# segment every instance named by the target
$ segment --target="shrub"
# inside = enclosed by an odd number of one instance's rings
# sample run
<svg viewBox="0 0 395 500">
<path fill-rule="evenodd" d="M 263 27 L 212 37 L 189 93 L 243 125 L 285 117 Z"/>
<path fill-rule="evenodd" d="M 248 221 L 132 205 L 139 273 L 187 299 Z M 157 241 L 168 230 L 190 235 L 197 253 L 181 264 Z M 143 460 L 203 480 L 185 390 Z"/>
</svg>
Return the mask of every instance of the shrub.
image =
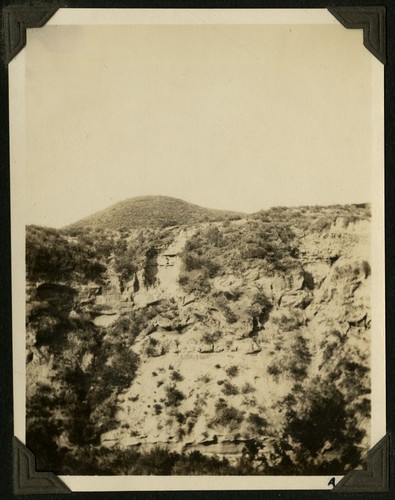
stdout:
<svg viewBox="0 0 395 500">
<path fill-rule="evenodd" d="M 278 365 L 273 363 L 267 367 L 267 370 L 268 374 L 272 375 L 275 377 L 276 377 L 281 374 L 281 370 L 279 366 Z"/>
<path fill-rule="evenodd" d="M 218 228 L 219 227 L 213 226 L 215 227 L 209 227 L 206 231 L 205 235 L 204 235 L 207 241 L 214 246 L 217 247 L 221 246 L 223 243 L 223 237 L 221 233 Z"/>
<path fill-rule="evenodd" d="M 154 474 L 167 475 L 171 474 L 172 469 L 177 459 L 177 454 L 170 452 L 167 450 L 157 447 L 145 455 L 140 455 L 139 461 L 136 461 L 132 469 L 131 474 Z"/>
<path fill-rule="evenodd" d="M 166 388 L 166 395 L 167 399 L 165 403 L 166 406 L 175 407 L 179 406 L 181 402 L 181 401 L 185 399 L 185 395 L 180 391 L 173 386 L 170 386 Z"/>
<path fill-rule="evenodd" d="M 222 336 L 222 334 L 220 331 L 216 331 L 214 332 L 206 332 L 202 335 L 201 339 L 204 343 L 209 344 L 213 344 L 219 340 Z"/>
<path fill-rule="evenodd" d="M 320 345 L 321 348 L 325 347 L 324 352 L 323 350 L 322 356 L 323 362 L 326 362 L 331 359 L 338 346 L 336 342 L 334 342 L 327 344 L 324 340 Z"/>
<path fill-rule="evenodd" d="M 239 392 L 238 388 L 234 385 L 227 381 L 225 381 L 222 388 L 222 392 L 226 395 L 230 396 L 231 395 L 237 395 Z"/>
<path fill-rule="evenodd" d="M 287 409 L 288 424 L 287 430 L 293 438 L 300 442 L 314 457 L 322 447 L 326 441 L 342 443 L 343 438 L 343 434 L 346 428 L 347 413 L 346 413 L 344 397 L 335 387 L 327 388 L 315 387 L 307 390 L 303 399 L 303 404 L 298 404 L 296 408 L 290 405 Z"/>
<path fill-rule="evenodd" d="M 57 282 L 77 278 L 82 282 L 93 281 L 101 282 L 106 269 L 105 262 L 105 257 L 102 261 L 97 259 L 90 239 L 86 240 L 80 235 L 74 240 L 70 241 L 66 232 L 54 229 L 37 226 L 27 226 L 26 231 L 26 269 L 28 278 L 32 281 L 36 281 L 40 279 Z"/>
<path fill-rule="evenodd" d="M 112 331 L 115 335 L 127 333 L 130 329 L 131 327 L 131 323 L 132 323 L 130 318 L 126 316 L 120 316 L 112 326 L 111 329 Z"/>
<path fill-rule="evenodd" d="M 204 269 L 208 271 L 208 276 L 211 278 L 215 277 L 219 270 L 221 266 L 216 262 L 211 260 L 205 257 L 201 257 L 194 253 L 187 253 L 183 258 L 184 268 L 185 266 L 186 271 L 200 270 Z"/>
<path fill-rule="evenodd" d="M 295 358 L 309 365 L 312 357 L 308 346 L 308 342 L 302 335 L 298 334 L 295 340 L 292 344 L 292 350 L 294 354 Z"/>
<path fill-rule="evenodd" d="M 157 403 L 155 404 L 154 405 L 154 410 L 156 415 L 160 415 L 162 411 L 162 405 L 161 405 Z"/>
<path fill-rule="evenodd" d="M 362 416 L 367 417 L 369 418 L 371 414 L 371 403 L 369 399 L 364 397 L 361 401 L 357 402 L 355 405 L 355 409 L 360 412 Z"/>
<path fill-rule="evenodd" d="M 263 292 L 259 292 L 254 295 L 249 311 L 252 316 L 258 316 L 261 323 L 266 322 L 269 318 L 270 311 L 272 310 L 273 306 L 271 302 Z"/>
<path fill-rule="evenodd" d="M 119 275 L 122 282 L 130 280 L 133 275 L 137 269 L 137 262 L 136 249 L 133 247 L 129 247 L 129 248 L 114 252 L 114 266 L 115 270 Z"/>
<path fill-rule="evenodd" d="M 236 469 L 230 465 L 227 459 L 219 459 L 215 457 L 208 457 L 197 451 L 190 452 L 192 453 L 181 456 L 174 466 L 172 473 L 175 475 L 222 475 L 237 474 Z"/>
<path fill-rule="evenodd" d="M 250 413 L 247 419 L 248 424 L 249 423 L 253 430 L 262 435 L 265 434 L 266 426 L 267 428 L 268 423 L 266 419 L 260 415 L 256 413 Z"/>
<path fill-rule="evenodd" d="M 306 364 L 298 362 L 293 364 L 290 367 L 290 373 L 291 373 L 295 380 L 300 381 L 304 380 L 307 376 L 307 368 Z"/>
<path fill-rule="evenodd" d="M 239 373 L 239 367 L 236 365 L 232 365 L 226 369 L 226 374 L 231 377 L 236 377 Z"/>
<path fill-rule="evenodd" d="M 157 355 L 157 348 L 159 343 L 158 340 L 152 337 L 149 337 L 148 343 L 145 349 L 145 354 L 149 357 L 153 357 Z"/>
<path fill-rule="evenodd" d="M 248 382 L 246 382 L 243 386 L 241 391 L 244 395 L 245 394 L 251 393 L 256 391 L 255 387 L 253 386 Z"/>
<path fill-rule="evenodd" d="M 298 329 L 305 324 L 302 315 L 298 313 L 294 310 L 292 316 L 283 314 L 279 317 L 273 318 L 273 322 L 278 324 L 284 331 L 288 332 L 293 331 Z"/>
<path fill-rule="evenodd" d="M 174 416 L 179 424 L 182 424 L 186 422 L 186 417 L 183 413 L 179 412 L 175 412 L 174 415 Z"/>
<path fill-rule="evenodd" d="M 243 412 L 229 405 L 225 402 L 220 400 L 216 404 L 215 408 L 216 410 L 216 415 L 212 422 L 215 425 L 226 426 L 233 430 L 237 428 L 243 420 Z"/>
<path fill-rule="evenodd" d="M 184 380 L 184 378 L 179 372 L 173 371 L 171 375 L 171 379 L 174 381 L 180 381 Z"/>
<path fill-rule="evenodd" d="M 226 307 L 223 311 L 224 316 L 226 320 L 229 324 L 233 324 L 233 323 L 237 322 L 238 319 L 236 314 L 228 307 Z"/>
<path fill-rule="evenodd" d="M 266 255 L 266 253 L 265 249 L 257 245 L 250 245 L 250 246 L 242 248 L 241 253 L 241 257 L 244 259 L 265 259 Z"/>
<path fill-rule="evenodd" d="M 189 273 L 185 273 L 185 271 L 181 271 L 179 279 L 179 283 L 187 293 L 206 294 L 210 292 L 211 288 L 209 277 L 207 270 L 203 270 L 199 271 L 193 271 Z"/>
<path fill-rule="evenodd" d="M 237 317 L 233 311 L 232 311 L 223 295 L 219 295 L 216 299 L 216 303 L 218 307 L 222 312 L 223 313 L 225 318 L 228 323 L 234 323 L 237 321 Z"/>
</svg>

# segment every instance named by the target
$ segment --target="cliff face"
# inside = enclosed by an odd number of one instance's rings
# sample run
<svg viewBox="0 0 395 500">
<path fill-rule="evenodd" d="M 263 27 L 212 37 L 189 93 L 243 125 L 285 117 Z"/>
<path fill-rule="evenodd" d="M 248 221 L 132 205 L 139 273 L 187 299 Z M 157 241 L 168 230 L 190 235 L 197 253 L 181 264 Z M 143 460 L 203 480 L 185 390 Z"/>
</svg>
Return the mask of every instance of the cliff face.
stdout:
<svg viewBox="0 0 395 500">
<path fill-rule="evenodd" d="M 370 403 L 370 222 L 367 208 L 338 208 L 306 210 L 286 216 L 286 210 L 234 221 L 202 223 L 170 228 L 160 242 L 149 247 L 126 274 L 120 272 L 116 254 L 109 252 L 99 280 L 80 279 L 74 274 L 60 281 L 29 280 L 27 297 L 28 309 L 28 404 L 52 384 L 51 402 L 58 426 L 54 432 L 54 445 L 65 451 L 90 442 L 67 424 L 73 417 L 55 401 L 61 394 L 71 392 L 76 409 L 81 405 L 86 409 L 86 422 L 93 427 L 91 443 L 98 448 L 135 449 L 144 454 L 159 446 L 182 453 L 197 451 L 209 456 L 225 457 L 235 464 L 248 460 L 257 473 L 299 473 L 305 469 L 334 472 L 356 466 L 369 447 Z M 127 235 L 115 236 L 132 244 L 140 237 L 136 231 L 130 231 Z M 32 406 L 28 414 L 32 428 L 40 427 Z M 106 398 L 100 398 L 97 387 L 104 383 L 110 388 Z"/>
</svg>

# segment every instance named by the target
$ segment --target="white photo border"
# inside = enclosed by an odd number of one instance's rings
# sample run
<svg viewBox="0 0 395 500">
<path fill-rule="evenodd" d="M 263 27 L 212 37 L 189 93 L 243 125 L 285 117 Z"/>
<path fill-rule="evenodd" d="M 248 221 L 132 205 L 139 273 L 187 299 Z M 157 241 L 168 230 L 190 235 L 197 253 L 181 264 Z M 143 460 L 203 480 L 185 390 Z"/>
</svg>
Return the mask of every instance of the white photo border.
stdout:
<svg viewBox="0 0 395 500">
<path fill-rule="evenodd" d="M 25 50 L 23 50 L 9 63 L 11 202 L 12 292 L 14 408 L 14 434 L 20 441 L 25 442 L 25 239 L 24 203 L 25 193 L 28 188 L 25 184 Z M 372 169 L 372 280 L 372 415 L 371 438 L 372 446 L 386 434 L 385 328 L 384 251 L 384 67 L 372 54 L 372 93 L 373 97 L 371 130 L 375 168 Z M 48 21 L 47 26 L 71 25 L 190 24 L 337 24 L 336 19 L 325 9 L 171 9 L 72 9 L 62 8 Z M 73 492 L 92 491 L 253 490 L 269 490 L 273 489 L 292 490 L 314 489 L 319 490 L 333 489 L 328 476 L 127 476 L 58 476 Z M 336 484 L 343 476 L 335 477 Z M 27 44 L 29 38 L 27 29 Z"/>
</svg>

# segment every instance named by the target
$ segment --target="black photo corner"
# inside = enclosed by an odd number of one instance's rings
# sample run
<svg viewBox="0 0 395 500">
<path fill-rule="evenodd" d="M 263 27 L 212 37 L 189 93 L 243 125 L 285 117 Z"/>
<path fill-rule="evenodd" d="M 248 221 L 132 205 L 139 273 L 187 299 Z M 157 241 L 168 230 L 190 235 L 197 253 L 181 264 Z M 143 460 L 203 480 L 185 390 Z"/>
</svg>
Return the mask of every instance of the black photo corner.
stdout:
<svg viewBox="0 0 395 500">
<path fill-rule="evenodd" d="M 355 499 L 389 499 L 395 496 L 395 452 L 394 448 L 395 436 L 395 308 L 395 258 L 394 245 L 395 223 L 395 153 L 395 2 L 390 0 L 332 1 L 301 0 L 255 1 L 196 1 L 98 0 L 68 0 L 57 2 L 45 1 L 1 0 L 1 84 L 0 203 L 0 442 L 0 499 L 18 498 L 35 499 L 48 498 L 103 499 L 180 500 L 186 498 L 193 500 L 201 500 L 320 499 L 338 498 Z M 73 492 L 51 470 L 41 469 L 34 453 L 13 435 L 13 367 L 11 261 L 11 220 L 12 206 L 10 194 L 10 162 L 9 131 L 8 64 L 26 44 L 25 32 L 27 28 L 37 28 L 44 25 L 59 8 L 92 9 L 128 9 L 188 9 L 327 9 L 346 29 L 363 29 L 363 44 L 384 66 L 385 98 L 384 134 L 385 140 L 385 281 L 386 315 L 386 411 L 387 433 L 369 452 L 366 469 L 348 472 L 340 483 L 332 482 L 333 490 L 300 490 L 295 483 L 295 490 L 259 490 L 166 491 Z"/>
</svg>

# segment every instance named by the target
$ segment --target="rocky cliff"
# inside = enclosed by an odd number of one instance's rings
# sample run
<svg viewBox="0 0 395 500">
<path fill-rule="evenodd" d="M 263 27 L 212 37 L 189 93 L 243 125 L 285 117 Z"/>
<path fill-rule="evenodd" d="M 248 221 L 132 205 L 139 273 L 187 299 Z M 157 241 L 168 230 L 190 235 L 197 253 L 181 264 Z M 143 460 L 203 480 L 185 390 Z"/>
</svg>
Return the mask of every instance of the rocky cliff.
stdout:
<svg viewBox="0 0 395 500">
<path fill-rule="evenodd" d="M 103 232 L 97 229 L 83 233 L 64 231 L 54 237 L 62 252 L 86 253 L 84 266 L 66 266 L 63 273 L 38 272 L 42 234 L 30 245 L 34 260 L 28 258 L 27 323 L 28 425 L 33 446 L 42 424 L 36 410 L 45 401 L 53 429 L 52 453 L 75 454 L 78 446 L 91 445 L 97 450 L 136 450 L 142 455 L 162 447 L 181 454 L 197 451 L 209 457 L 223 457 L 236 467 L 247 461 L 250 473 L 338 473 L 359 465 L 369 447 L 370 403 L 370 223 L 369 206 L 303 207 L 299 209 L 274 209 L 237 220 L 202 222 L 165 228 L 144 236 L 139 230 Z M 89 234 L 91 242 L 80 243 Z"/>
</svg>

